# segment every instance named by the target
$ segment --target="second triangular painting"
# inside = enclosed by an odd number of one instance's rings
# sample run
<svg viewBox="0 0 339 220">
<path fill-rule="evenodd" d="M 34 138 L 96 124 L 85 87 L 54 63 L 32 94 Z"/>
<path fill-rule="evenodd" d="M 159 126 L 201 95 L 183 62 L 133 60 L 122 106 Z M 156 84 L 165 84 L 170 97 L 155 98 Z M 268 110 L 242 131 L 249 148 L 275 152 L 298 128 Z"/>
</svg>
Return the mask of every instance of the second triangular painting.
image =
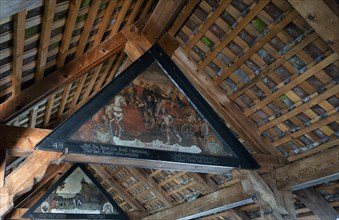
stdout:
<svg viewBox="0 0 339 220">
<path fill-rule="evenodd" d="M 233 167 L 249 169 L 259 168 L 256 162 L 219 117 L 184 75 L 157 44 L 117 77 L 85 105 L 37 145 L 38 150 L 64 151 L 70 154 L 81 154 L 120 158 L 128 158 L 125 165 L 138 164 L 137 161 L 142 161 L 140 167 L 183 170 L 187 171 L 223 173 L 228 169 Z"/>
</svg>

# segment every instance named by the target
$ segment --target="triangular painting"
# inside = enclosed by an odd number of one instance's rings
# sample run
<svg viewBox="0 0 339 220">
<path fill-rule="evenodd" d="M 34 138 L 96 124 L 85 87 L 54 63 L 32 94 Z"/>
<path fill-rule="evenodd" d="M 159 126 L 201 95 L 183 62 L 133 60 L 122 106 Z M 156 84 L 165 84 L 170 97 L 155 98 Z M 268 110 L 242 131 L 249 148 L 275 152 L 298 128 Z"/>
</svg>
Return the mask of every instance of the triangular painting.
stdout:
<svg viewBox="0 0 339 220">
<path fill-rule="evenodd" d="M 81 154 L 121 158 L 128 158 L 125 165 L 137 165 L 137 160 L 142 161 L 140 166 L 153 168 L 172 169 L 200 172 L 209 172 L 222 173 L 232 167 L 255 169 L 259 166 L 252 157 L 184 75 L 157 44 L 116 78 L 79 110 L 36 146 L 39 150 L 64 151 L 70 154 Z"/>
<path fill-rule="evenodd" d="M 24 218 L 41 219 L 115 219 L 119 220 L 128 218 L 123 211 L 100 184 L 90 173 L 86 168 L 80 165 L 74 165 L 71 169 L 62 176 L 23 216 Z"/>
</svg>

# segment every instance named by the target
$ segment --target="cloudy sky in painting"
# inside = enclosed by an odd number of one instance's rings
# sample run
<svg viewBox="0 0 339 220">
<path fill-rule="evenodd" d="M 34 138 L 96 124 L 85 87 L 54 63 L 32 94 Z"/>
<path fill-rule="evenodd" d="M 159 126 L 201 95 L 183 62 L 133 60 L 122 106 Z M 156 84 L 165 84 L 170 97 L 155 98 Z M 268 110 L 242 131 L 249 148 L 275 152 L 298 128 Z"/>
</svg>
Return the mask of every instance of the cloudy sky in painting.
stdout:
<svg viewBox="0 0 339 220">
<path fill-rule="evenodd" d="M 77 168 L 76 168 L 70 176 L 65 179 L 65 184 L 64 188 L 60 190 L 60 189 L 57 190 L 57 194 L 76 195 L 74 194 L 79 193 L 82 187 L 81 186 L 81 182 L 83 178 L 84 178 L 87 183 L 92 183 L 92 182 L 79 167 Z"/>
</svg>

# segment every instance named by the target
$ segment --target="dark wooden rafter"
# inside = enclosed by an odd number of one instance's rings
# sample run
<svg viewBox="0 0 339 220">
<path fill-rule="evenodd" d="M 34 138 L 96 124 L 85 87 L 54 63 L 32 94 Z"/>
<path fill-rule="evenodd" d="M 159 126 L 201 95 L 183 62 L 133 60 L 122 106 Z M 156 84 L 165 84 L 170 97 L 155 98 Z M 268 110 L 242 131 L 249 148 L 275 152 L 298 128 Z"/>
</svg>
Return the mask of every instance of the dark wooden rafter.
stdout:
<svg viewBox="0 0 339 220">
<path fill-rule="evenodd" d="M 67 56 L 68 54 L 69 45 L 71 41 L 73 31 L 80 7 L 81 3 L 81 0 L 72 0 L 70 3 L 69 12 L 67 18 L 64 32 L 62 36 L 61 46 L 60 47 L 56 65 L 59 68 L 63 67 Z"/>
<path fill-rule="evenodd" d="M 36 71 L 35 76 L 35 82 L 39 81 L 40 80 L 44 77 L 44 72 L 46 67 L 46 63 L 47 59 L 51 33 L 52 29 L 52 25 L 54 17 L 56 5 L 56 0 L 45 0 L 44 7 L 44 15 L 42 21 L 42 25 L 40 37 L 39 51 L 38 54 Z"/>
<path fill-rule="evenodd" d="M 339 31 L 338 27 L 339 25 L 339 21 L 338 17 L 328 6 L 324 1 L 317 1 L 295 0 L 288 0 L 289 2 L 294 8 L 323 39 L 338 55 L 339 53 Z"/>
<path fill-rule="evenodd" d="M 293 192 L 302 202 L 306 207 L 307 207 L 316 215 L 321 219 L 335 219 L 339 216 L 338 215 L 337 211 L 331 206 L 319 192 L 312 188 L 306 188 L 308 189 L 304 189 Z"/>
<path fill-rule="evenodd" d="M 97 34 L 96 34 L 94 39 L 93 44 L 94 47 L 100 44 L 103 38 L 105 32 L 107 28 L 107 26 L 111 18 L 112 13 L 117 4 L 117 0 L 111 0 L 109 1 L 104 13 L 103 18 L 100 24 Z"/>
<path fill-rule="evenodd" d="M 59 69 L 52 74 L 25 90 L 25 92 L 13 97 L 0 105 L 0 121 L 8 121 L 17 115 L 33 106 L 41 100 L 52 94 L 59 89 L 64 87 L 80 77 L 88 71 L 119 51 L 125 46 L 126 39 L 120 32 L 105 41 L 97 47 L 90 50 L 80 57 L 72 61 L 67 65 Z"/>
<path fill-rule="evenodd" d="M 25 33 L 26 11 L 25 9 L 14 16 L 14 23 L 13 44 L 13 59 L 12 80 L 12 95 L 16 95 L 20 93 L 21 91 L 22 76 L 23 66 L 23 59 L 24 47 Z"/>
<path fill-rule="evenodd" d="M 82 55 L 85 49 L 86 44 L 87 44 L 90 33 L 93 25 L 101 3 L 101 0 L 95 0 L 97 1 L 92 1 L 92 2 L 89 8 L 89 12 L 88 12 L 84 26 L 82 30 L 82 31 L 79 42 L 76 49 L 75 56 L 76 57 L 78 57 Z"/>
</svg>

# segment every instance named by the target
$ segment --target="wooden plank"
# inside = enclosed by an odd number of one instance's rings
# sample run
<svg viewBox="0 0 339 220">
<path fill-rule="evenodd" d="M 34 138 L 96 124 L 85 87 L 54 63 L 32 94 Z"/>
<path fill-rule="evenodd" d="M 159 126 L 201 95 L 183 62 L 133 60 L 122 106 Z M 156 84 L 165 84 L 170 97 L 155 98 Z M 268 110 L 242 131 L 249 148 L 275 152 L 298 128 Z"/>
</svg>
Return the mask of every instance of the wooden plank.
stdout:
<svg viewBox="0 0 339 220">
<path fill-rule="evenodd" d="M 318 1 L 296 0 L 288 0 L 289 2 L 308 23 L 333 50 L 339 55 L 339 30 L 338 28 L 339 24 L 339 20 L 336 14 L 328 7 L 324 1 Z"/>
<path fill-rule="evenodd" d="M 82 30 L 78 44 L 76 48 L 75 57 L 78 57 L 83 54 L 85 47 L 88 41 L 89 36 L 93 25 L 98 12 L 99 7 L 101 3 L 101 0 L 94 0 L 96 1 L 92 1 L 91 5 L 90 5 L 88 13 L 86 19 L 85 23 Z"/>
<path fill-rule="evenodd" d="M 26 14 L 26 10 L 23 10 L 14 16 L 14 21 L 13 42 L 13 57 L 12 78 L 12 96 L 19 94 L 21 91 L 21 83 L 23 67 L 23 62 L 24 42 L 25 30 Z"/>
<path fill-rule="evenodd" d="M 312 76 L 316 74 L 324 68 L 331 64 L 337 60 L 339 59 L 338 54 L 334 53 L 333 53 L 317 64 L 296 78 L 291 82 L 280 88 L 278 90 L 254 105 L 254 106 L 244 111 L 245 115 L 248 116 L 259 110 L 264 106 L 268 104 L 282 95 L 303 82 Z"/>
<path fill-rule="evenodd" d="M 125 25 L 127 25 L 127 26 L 133 23 L 136 17 L 140 10 L 140 9 L 144 2 L 143 1 L 145 0 L 138 0 L 134 5 L 131 13 L 129 14 L 128 19 Z"/>
<path fill-rule="evenodd" d="M 3 0 L 1 1 L 0 14 L 0 20 L 2 20 L 18 13 L 21 11 L 25 10 L 27 11 L 40 6 L 43 4 L 43 0 L 14 0 L 16 1 L 8 0 Z"/>
<path fill-rule="evenodd" d="M 134 210 L 135 209 L 141 212 L 140 217 L 146 216 L 147 214 L 145 209 L 133 196 L 126 192 L 124 188 L 118 183 L 115 181 L 111 174 L 104 169 L 104 167 L 98 164 L 99 165 L 90 165 L 91 168 L 97 172 L 95 173 L 99 176 L 112 187 L 115 192 L 120 196 L 129 204 L 134 206 Z"/>
<path fill-rule="evenodd" d="M 247 84 L 246 84 L 239 90 L 230 96 L 230 99 L 233 100 L 240 96 L 242 94 L 248 89 L 255 85 L 256 84 L 265 77 L 271 73 L 277 68 L 293 56 L 299 52 L 316 39 L 318 38 L 318 34 L 314 32 L 301 41 L 300 43 L 293 47 L 286 53 L 280 57 L 275 61 L 263 70 L 260 73 L 260 74 L 253 79 Z"/>
<path fill-rule="evenodd" d="M 93 47 L 94 47 L 100 44 L 103 38 L 105 31 L 106 33 L 107 26 L 111 18 L 112 14 L 113 11 L 116 6 L 117 2 L 117 0 L 111 0 L 109 1 L 104 13 L 103 18 L 101 22 L 97 33 L 95 36 L 93 43 Z"/>
<path fill-rule="evenodd" d="M 298 106 L 292 110 L 287 112 L 281 116 L 259 127 L 259 131 L 262 132 L 279 124 L 286 120 L 295 116 L 303 112 L 320 103 L 330 97 L 337 94 L 337 93 L 339 89 L 339 85 L 336 85 L 329 89 L 313 98 L 309 101 Z"/>
<path fill-rule="evenodd" d="M 190 15 L 191 15 L 198 5 L 200 1 L 198 0 L 189 0 L 185 7 L 182 9 L 181 13 L 177 16 L 175 20 L 171 26 L 169 31 L 168 32 L 171 37 L 175 37 L 176 33 L 177 34 L 184 24 L 188 19 Z"/>
<path fill-rule="evenodd" d="M 238 183 L 229 187 L 199 198 L 190 202 L 185 203 L 165 210 L 154 214 L 147 217 L 143 218 L 144 220 L 159 219 L 174 219 L 183 218 L 186 216 L 190 216 L 199 213 L 207 211 L 223 206 L 232 204 L 250 198 L 245 192 L 244 194 L 242 187 L 240 183 Z"/>
<path fill-rule="evenodd" d="M 172 204 L 173 200 L 161 186 L 157 184 L 157 182 L 151 177 L 142 169 L 138 168 L 130 168 L 130 170 L 135 177 L 141 182 L 145 183 L 151 187 L 151 189 L 157 193 L 162 202 L 164 202 L 164 203 L 167 208 L 169 208 L 173 206 Z"/>
<path fill-rule="evenodd" d="M 90 50 L 80 57 L 72 61 L 62 68 L 56 71 L 47 77 L 25 90 L 25 92 L 21 93 L 1 104 L 0 105 L 0 121 L 10 121 L 10 119 L 30 108 L 59 89 L 79 78 L 88 71 L 119 51 L 125 46 L 126 39 L 120 32 L 118 34 L 108 39 L 97 47 Z"/>
<path fill-rule="evenodd" d="M 13 207 L 13 199 L 18 196 L 28 191 L 35 183 L 40 181 L 44 176 L 48 166 L 51 161 L 59 160 L 63 153 L 41 151 L 37 151 L 33 153 L 33 154 L 26 158 L 26 160 L 20 164 L 21 165 L 6 177 L 6 183 L 4 187 L 0 189 L 0 198 L 1 196 L 0 205 L 0 217 L 4 217 Z"/>
<path fill-rule="evenodd" d="M 44 77 L 44 72 L 46 68 L 46 63 L 48 54 L 48 50 L 50 43 L 50 39 L 55 11 L 56 5 L 56 0 L 45 0 L 44 7 L 44 12 L 42 22 L 42 26 L 40 34 L 40 40 L 39 49 L 36 68 L 35 78 L 35 82 L 39 81 L 40 80 Z"/>
<path fill-rule="evenodd" d="M 225 79 L 229 76 L 236 70 L 248 59 L 261 48 L 280 31 L 294 19 L 298 16 L 298 13 L 294 10 L 293 10 L 287 14 L 286 17 L 284 17 L 282 21 L 272 27 L 270 31 L 263 37 L 257 41 L 256 42 L 252 47 L 245 51 L 245 54 L 243 55 L 233 63 L 231 67 L 223 69 L 221 74 L 215 81 L 216 84 L 220 84 Z"/>
<path fill-rule="evenodd" d="M 166 0 L 160 0 L 157 4 L 154 10 L 146 24 L 142 32 L 142 35 L 152 44 L 154 44 L 161 36 L 167 29 L 184 4 L 184 0 L 174 0 L 170 1 Z"/>
<path fill-rule="evenodd" d="M 0 148 L 0 190 L 5 184 L 6 167 L 6 155 L 7 157 L 6 149 L 2 148 Z"/>
<path fill-rule="evenodd" d="M 209 103 L 213 106 L 216 111 L 224 120 L 228 122 L 235 131 L 245 140 L 251 145 L 254 152 L 259 153 L 269 153 L 276 156 L 281 158 L 282 162 L 284 160 L 278 152 L 277 152 L 269 141 L 264 139 L 258 131 L 256 125 L 242 114 L 238 106 L 237 106 L 226 97 L 224 93 L 220 88 L 215 86 L 212 80 L 203 73 L 201 71 L 197 71 L 197 65 L 193 63 L 183 51 L 182 49 L 178 48 L 172 57 L 172 59 L 188 78 L 196 87 L 199 91 Z"/>
<path fill-rule="evenodd" d="M 67 85 L 64 89 L 62 97 L 60 101 L 59 107 L 57 113 L 57 117 L 59 118 L 63 114 L 68 98 L 72 85 L 73 84 L 68 84 L 70 85 Z"/>
<path fill-rule="evenodd" d="M 299 184 L 300 184 L 335 174 L 338 172 L 339 162 L 339 150 L 338 146 L 331 149 L 326 150 L 319 154 L 300 160 L 294 162 L 284 166 L 276 169 L 277 186 L 279 190 L 287 190 Z"/>
<path fill-rule="evenodd" d="M 197 28 L 198 32 L 198 33 L 192 36 L 190 40 L 190 41 L 186 47 L 184 47 L 185 52 L 187 52 L 188 53 L 196 44 L 215 21 L 224 11 L 227 6 L 231 3 L 231 0 L 223 0 L 218 6 L 216 10 L 212 12 L 212 14 L 208 19 L 206 22 L 202 23 L 201 27 Z"/>
<path fill-rule="evenodd" d="M 312 188 L 306 188 L 308 189 L 304 189 L 296 191 L 294 193 L 302 202 L 306 207 L 307 207 L 316 215 L 321 219 L 335 219 L 339 216 L 338 215 L 336 211 L 325 199 L 319 192 Z"/>
<path fill-rule="evenodd" d="M 265 1 L 260 1 L 252 7 L 248 14 L 237 24 L 237 26 L 228 33 L 227 34 L 227 38 L 224 39 L 213 51 L 206 53 L 206 58 L 199 66 L 199 70 L 201 70 L 205 68 L 217 55 L 218 54 L 230 43 L 247 24 L 265 7 L 269 2 L 268 0 L 263 0 Z"/>
<path fill-rule="evenodd" d="M 59 68 L 63 67 L 67 56 L 68 54 L 69 45 L 71 41 L 72 35 L 80 7 L 81 3 L 81 0 L 72 0 L 70 3 L 68 15 L 66 20 L 65 29 L 62 36 L 61 46 L 60 47 L 56 65 L 58 69 Z"/>
<path fill-rule="evenodd" d="M 52 131 L 50 130 L 43 129 L 25 128 L 21 127 L 11 126 L 0 125 L 0 138 L 1 140 L 0 145 L 0 149 L 3 150 L 7 149 L 7 153 L 12 156 L 23 157 L 28 156 L 34 152 L 35 145 L 45 137 Z"/>
<path fill-rule="evenodd" d="M 81 102 L 82 103 L 79 103 L 80 106 L 85 103 L 88 97 L 89 97 L 95 83 L 99 74 L 101 71 L 103 64 L 101 63 L 100 65 L 96 67 L 89 83 L 87 86 L 86 90 L 83 96 L 83 98 Z"/>
<path fill-rule="evenodd" d="M 119 13 L 112 27 L 110 35 L 112 36 L 116 34 L 118 32 L 125 17 L 130 5 L 132 1 L 133 0 L 125 0 L 123 3 L 122 7 L 120 8 Z"/>
<path fill-rule="evenodd" d="M 44 116 L 43 126 L 44 128 L 48 126 L 50 121 L 51 114 L 54 103 L 55 97 L 55 95 L 52 95 L 48 100 L 47 102 L 45 111 Z"/>
</svg>

